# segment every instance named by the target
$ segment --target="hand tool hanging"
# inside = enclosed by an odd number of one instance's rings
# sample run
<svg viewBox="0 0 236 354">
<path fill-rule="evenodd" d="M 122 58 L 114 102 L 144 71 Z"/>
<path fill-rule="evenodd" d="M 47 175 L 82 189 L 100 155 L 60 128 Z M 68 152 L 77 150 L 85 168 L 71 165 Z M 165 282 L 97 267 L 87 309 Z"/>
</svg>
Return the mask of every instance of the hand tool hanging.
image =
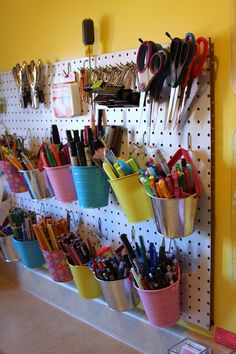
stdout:
<svg viewBox="0 0 236 354">
<path fill-rule="evenodd" d="M 185 86 L 183 98 L 178 118 L 179 124 L 178 128 L 181 129 L 183 128 L 188 118 L 188 111 L 193 101 L 196 96 L 197 92 L 199 93 L 198 89 L 193 92 L 192 90 L 193 81 L 201 75 L 207 55 L 208 51 L 208 40 L 203 37 L 199 37 L 196 41 L 195 52 L 190 68 L 188 71 L 187 79 L 186 77 L 185 82 L 186 88 Z"/>
<path fill-rule="evenodd" d="M 97 68 L 93 69 L 93 76 L 95 80 L 91 86 L 91 89 L 98 94 L 94 99 L 94 102 L 109 107 L 129 107 L 138 106 L 139 104 L 140 93 L 136 90 L 135 86 L 136 80 L 136 66 L 134 62 L 130 62 L 125 64 L 120 63 L 115 66 L 107 66 L 103 68 Z"/>
<path fill-rule="evenodd" d="M 31 94 L 32 108 L 36 108 L 35 109 L 39 108 L 39 103 L 44 103 L 43 82 L 43 78 L 42 69 L 43 71 L 42 65 L 40 60 L 38 60 L 37 65 L 32 59 L 30 63 L 26 68 L 26 72 L 29 84 L 30 84 L 31 90 Z"/>
<path fill-rule="evenodd" d="M 19 99 L 21 108 L 27 108 L 28 103 L 31 104 L 30 86 L 27 78 L 26 71 L 27 64 L 24 62 L 22 66 L 21 65 L 17 63 L 15 67 L 13 67 L 12 72 L 16 86 L 17 84 Z"/>
<path fill-rule="evenodd" d="M 162 48 L 162 46 L 151 41 L 142 41 L 140 38 L 141 44 L 138 51 L 136 63 L 140 92 L 141 90 L 140 108 L 141 110 L 140 115 L 140 119 L 139 123 L 141 124 L 142 117 L 144 105 L 146 105 L 148 138 L 148 145 L 150 145 L 150 138 L 152 127 L 152 116 L 155 111 L 158 112 L 158 108 L 160 95 L 162 91 L 165 80 L 170 74 L 170 61 L 169 54 L 168 50 Z M 154 131 L 157 119 L 157 112 L 154 121 Z"/>
<path fill-rule="evenodd" d="M 176 127 L 178 120 L 178 113 L 179 105 L 182 96 L 181 92 L 181 88 L 185 80 L 185 76 L 188 72 L 189 66 L 191 65 L 195 51 L 195 36 L 191 33 L 187 33 L 184 40 L 177 37 L 172 38 L 168 32 L 165 34 L 172 40 L 170 48 L 171 74 L 171 79 L 170 83 L 171 87 L 169 104 L 168 109 L 167 115 L 165 118 L 165 128 L 172 125 L 172 121 Z"/>
<path fill-rule="evenodd" d="M 83 42 L 85 46 L 86 50 L 86 54 L 89 58 L 89 69 L 91 69 L 91 57 L 93 54 L 93 45 L 95 40 L 94 37 L 94 24 L 92 19 L 84 19 L 82 22 L 82 34 Z M 96 132 L 95 129 L 95 106 L 93 100 L 92 93 L 93 92 L 89 91 L 90 96 L 90 100 L 92 107 L 91 118 L 90 123 L 91 121 L 91 126 L 94 136 Z"/>
</svg>

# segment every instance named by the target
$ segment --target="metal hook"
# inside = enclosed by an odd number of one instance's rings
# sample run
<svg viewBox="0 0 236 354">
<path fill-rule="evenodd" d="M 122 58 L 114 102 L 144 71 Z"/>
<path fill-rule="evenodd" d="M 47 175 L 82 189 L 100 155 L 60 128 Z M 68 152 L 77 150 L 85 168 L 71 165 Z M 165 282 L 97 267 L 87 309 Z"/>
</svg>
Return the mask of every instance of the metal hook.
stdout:
<svg viewBox="0 0 236 354">
<path fill-rule="evenodd" d="M 135 229 L 133 225 L 132 224 L 131 233 L 131 244 L 134 243 L 135 245 L 136 240 L 135 233 Z"/>
<path fill-rule="evenodd" d="M 0 122 L 0 126 L 1 124 L 3 126 L 5 130 L 4 134 L 8 134 L 8 129 L 5 123 L 4 122 Z"/>
<path fill-rule="evenodd" d="M 44 203 L 42 202 L 40 206 L 40 208 L 39 215 L 42 216 L 46 216 L 46 211 Z"/>
<path fill-rule="evenodd" d="M 85 68 L 85 63 L 90 61 L 87 60 L 89 59 L 85 59 L 83 63 L 83 68 Z"/>
<path fill-rule="evenodd" d="M 69 77 L 69 75 L 71 71 L 71 64 L 72 63 L 68 62 L 67 67 L 67 73 L 64 69 L 63 71 L 65 75 L 65 77 Z"/>
<path fill-rule="evenodd" d="M 75 215 L 73 211 L 74 210 L 70 210 L 71 211 L 68 210 L 66 211 L 69 211 L 69 214 L 72 215 L 73 220 L 74 224 L 74 229 L 76 229 L 77 223 L 76 222 Z M 71 222 L 70 220 L 70 224 L 72 224 Z M 73 225 L 69 225 L 71 226 Z M 79 222 L 78 223 L 79 225 Z"/>
<path fill-rule="evenodd" d="M 187 142 L 188 150 L 191 150 L 192 144 L 192 138 L 190 132 L 188 132 L 187 137 Z"/>
</svg>

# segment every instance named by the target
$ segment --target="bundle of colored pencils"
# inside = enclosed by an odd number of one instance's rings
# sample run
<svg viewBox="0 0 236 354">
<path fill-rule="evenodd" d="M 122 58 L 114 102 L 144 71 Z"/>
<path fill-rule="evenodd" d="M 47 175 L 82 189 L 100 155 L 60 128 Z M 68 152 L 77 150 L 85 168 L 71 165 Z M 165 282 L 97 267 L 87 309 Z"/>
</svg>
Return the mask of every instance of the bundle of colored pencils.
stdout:
<svg viewBox="0 0 236 354">
<path fill-rule="evenodd" d="M 27 150 L 24 146 L 24 140 L 13 135 L 14 136 L 7 136 L 8 138 L 7 140 L 1 139 L 0 154 L 0 159 L 3 161 L 8 161 L 15 167 L 19 170 L 32 170 L 37 168 L 38 161 L 34 153 L 28 149 Z"/>
<path fill-rule="evenodd" d="M 59 242 L 59 237 L 69 232 L 70 227 L 67 220 L 63 218 L 56 220 L 50 217 L 45 217 L 40 220 L 37 224 L 33 225 L 33 228 L 39 243 L 41 249 L 50 251 L 54 250 L 58 250 L 61 248 Z"/>
</svg>

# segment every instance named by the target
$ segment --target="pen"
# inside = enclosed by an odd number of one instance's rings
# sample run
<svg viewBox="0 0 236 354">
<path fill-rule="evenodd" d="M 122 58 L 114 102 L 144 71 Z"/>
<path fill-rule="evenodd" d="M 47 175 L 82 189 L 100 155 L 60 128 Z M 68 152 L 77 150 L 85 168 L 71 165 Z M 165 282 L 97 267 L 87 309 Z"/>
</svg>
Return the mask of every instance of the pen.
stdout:
<svg viewBox="0 0 236 354">
<path fill-rule="evenodd" d="M 51 167 L 56 167 L 56 165 L 57 167 L 56 162 L 48 146 L 46 144 L 45 147 L 46 155 Z"/>
<path fill-rule="evenodd" d="M 80 141 L 79 132 L 78 130 L 73 130 L 73 135 L 74 139 L 73 139 L 75 143 Z"/>
<path fill-rule="evenodd" d="M 46 152 L 44 145 L 42 145 L 41 148 L 40 156 L 41 156 L 43 163 L 44 167 L 49 167 L 51 166 L 49 162 L 47 157 Z"/>
<path fill-rule="evenodd" d="M 141 266 L 139 261 L 135 254 L 135 253 L 128 239 L 126 234 L 122 234 L 120 237 L 120 238 L 124 245 L 128 253 L 131 263 L 133 263 L 135 267 L 138 272 L 141 272 Z"/>
<path fill-rule="evenodd" d="M 56 145 L 58 152 L 60 149 L 61 144 L 58 128 L 56 124 L 53 124 L 51 127 L 51 143 Z"/>
<path fill-rule="evenodd" d="M 87 166 L 86 157 L 84 149 L 84 147 L 83 142 L 82 144 L 80 140 L 79 140 L 75 142 L 76 149 L 78 162 L 80 166 Z"/>
<path fill-rule="evenodd" d="M 57 166 L 61 166 L 62 165 L 59 154 L 57 147 L 55 144 L 52 144 L 51 147 L 52 153 L 57 165 Z"/>
<path fill-rule="evenodd" d="M 167 176 L 165 179 L 165 180 L 167 184 L 171 195 L 173 196 L 174 192 L 172 180 L 170 176 Z"/>
<path fill-rule="evenodd" d="M 70 141 L 68 144 L 69 151 L 71 163 L 72 166 L 78 166 L 77 154 L 76 150 L 76 146 L 74 141 Z"/>
<path fill-rule="evenodd" d="M 164 179 L 162 178 L 160 178 L 159 182 L 157 182 L 161 191 L 162 195 L 166 198 L 171 198 L 172 196 Z"/>
<path fill-rule="evenodd" d="M 73 141 L 72 134 L 71 135 L 71 130 L 66 130 L 67 143 L 68 143 L 72 141 Z"/>
<path fill-rule="evenodd" d="M 159 262 L 160 264 L 165 261 L 166 257 L 165 256 L 165 240 L 163 236 L 161 245 L 159 249 Z"/>
<path fill-rule="evenodd" d="M 179 176 L 178 177 L 178 172 L 174 171 L 173 173 L 172 171 L 172 178 L 173 182 L 174 194 L 176 198 L 180 198 L 181 194 L 181 190 L 180 189 L 178 180 Z"/>
</svg>

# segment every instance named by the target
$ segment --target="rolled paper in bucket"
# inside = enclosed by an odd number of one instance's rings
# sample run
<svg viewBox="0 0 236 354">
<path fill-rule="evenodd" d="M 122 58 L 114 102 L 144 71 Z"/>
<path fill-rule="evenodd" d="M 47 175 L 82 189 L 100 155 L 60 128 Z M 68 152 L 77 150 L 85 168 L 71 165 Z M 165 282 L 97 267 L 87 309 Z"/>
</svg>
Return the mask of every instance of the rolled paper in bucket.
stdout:
<svg viewBox="0 0 236 354">
<path fill-rule="evenodd" d="M 151 196 L 151 200 L 156 223 L 158 232 L 164 236 L 171 238 L 182 237 L 187 236 L 193 233 L 194 229 L 194 224 L 197 208 L 198 198 L 196 194 L 189 196 L 185 198 L 174 198 L 170 199 L 164 198 L 159 198 Z"/>
<path fill-rule="evenodd" d="M 76 190 L 76 191 L 79 202 L 79 206 L 82 208 L 97 208 L 104 207 L 108 205 L 109 191 L 109 185 L 107 177 L 98 167 L 94 166 L 88 166 L 90 167 L 82 166 L 71 166 Z"/>
<path fill-rule="evenodd" d="M 13 235 L 9 235 L 5 237 L 0 237 L 0 255 L 1 253 L 5 262 L 15 262 L 19 260 L 20 258 L 13 245 L 12 240 Z"/>
<path fill-rule="evenodd" d="M 42 250 L 45 259 L 47 264 L 48 268 L 53 280 L 57 282 L 64 282 L 71 281 L 73 278 L 64 253 L 62 250 L 54 250 L 52 251 Z"/>
<path fill-rule="evenodd" d="M 110 281 L 106 281 L 102 280 L 96 278 L 98 281 L 103 291 L 104 296 L 109 306 L 112 310 L 121 311 L 119 312 L 131 310 L 139 304 L 140 300 L 137 292 L 132 283 L 132 281 L 128 276 L 127 278 L 119 280 Z"/>
<path fill-rule="evenodd" d="M 140 182 L 138 177 L 138 173 L 134 174 L 112 180 L 109 181 L 116 196 L 129 222 L 136 223 L 144 221 L 150 219 L 154 218 L 151 202 L 149 196 L 147 196 L 143 187 Z"/>
<path fill-rule="evenodd" d="M 41 173 L 38 168 L 33 170 L 21 171 L 20 172 L 23 176 L 28 187 L 30 195 L 33 200 L 41 200 L 49 198 L 52 198 L 54 195 L 54 193 L 49 180 L 47 176 L 46 172 L 44 169 Z"/>
<path fill-rule="evenodd" d="M 180 318 L 180 276 L 178 273 L 178 280 L 173 284 L 168 287 L 158 290 L 145 290 L 138 288 L 134 285 L 138 293 L 148 319 L 151 324 L 160 327 L 167 327 L 176 324 Z"/>
<path fill-rule="evenodd" d="M 0 161 L 3 171 L 9 186 L 12 192 L 17 193 L 22 193 L 28 191 L 27 185 L 23 177 L 13 165 L 8 161 Z"/>
<path fill-rule="evenodd" d="M 72 167 L 69 165 L 63 165 L 65 166 L 51 167 L 45 167 L 47 174 L 57 199 L 62 202 L 69 203 L 77 200 L 76 192 L 73 179 L 72 172 L 70 167 Z"/>
<path fill-rule="evenodd" d="M 38 241 L 37 240 L 29 241 L 24 241 L 16 240 L 14 236 L 13 239 L 13 244 L 15 248 L 20 256 L 22 262 L 26 267 L 30 268 L 34 268 L 41 267 L 45 262 L 43 255 L 39 247 Z"/>
<path fill-rule="evenodd" d="M 81 298 L 87 299 L 91 299 L 96 298 L 102 296 L 102 292 L 98 282 L 95 277 L 94 277 L 92 272 L 87 265 L 76 266 L 69 263 L 69 266 L 72 273 L 75 284 Z"/>
</svg>

